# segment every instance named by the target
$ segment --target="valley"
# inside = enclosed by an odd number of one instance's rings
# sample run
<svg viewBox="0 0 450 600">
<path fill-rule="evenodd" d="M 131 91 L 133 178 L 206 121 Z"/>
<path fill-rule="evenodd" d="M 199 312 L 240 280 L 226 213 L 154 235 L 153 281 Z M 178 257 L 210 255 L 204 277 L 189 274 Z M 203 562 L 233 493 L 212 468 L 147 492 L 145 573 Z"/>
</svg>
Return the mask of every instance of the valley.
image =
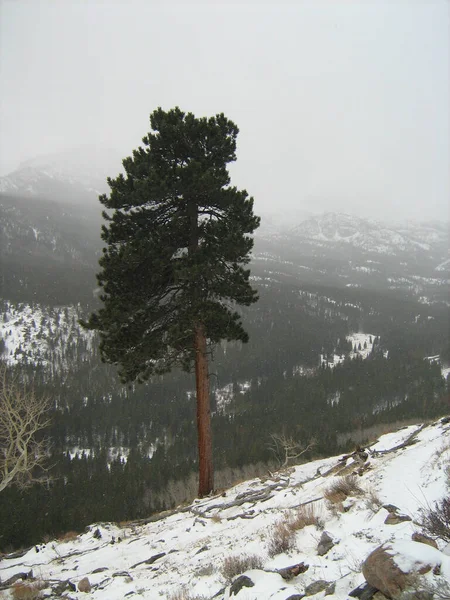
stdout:
<svg viewBox="0 0 450 600">
<path fill-rule="evenodd" d="M 222 342 L 214 350 L 211 371 L 214 453 L 219 488 L 277 467 L 277 459 L 270 447 L 273 433 L 294 439 L 305 447 L 314 440 L 304 459 L 329 456 L 363 441 L 367 428 L 412 419 L 434 418 L 448 411 L 448 367 L 450 359 L 448 332 L 449 301 L 448 225 L 443 223 L 387 225 L 330 212 L 276 232 L 257 233 L 250 269 L 252 281 L 260 296 L 258 303 L 242 310 L 244 325 L 251 338 L 248 344 Z M 144 385 L 120 385 L 115 368 L 101 363 L 96 334 L 83 329 L 78 322 L 99 305 L 95 275 L 101 250 L 101 216 L 94 193 L 86 189 L 83 203 L 60 202 L 59 196 L 68 184 L 60 180 L 55 189 L 55 171 L 35 174 L 40 196 L 27 190 L 26 178 L 14 179 L 15 189 L 3 183 L 0 199 L 1 252 L 0 348 L 4 362 L 52 400 L 52 424 L 49 432 L 52 444 L 50 485 L 22 491 L 12 488 L 4 491 L 0 548 L 37 543 L 43 536 L 81 528 L 96 520 L 137 519 L 195 497 L 196 446 L 194 388 L 192 376 L 181 371 L 154 377 Z M 37 519 L 28 507 L 46 507 Z"/>
</svg>

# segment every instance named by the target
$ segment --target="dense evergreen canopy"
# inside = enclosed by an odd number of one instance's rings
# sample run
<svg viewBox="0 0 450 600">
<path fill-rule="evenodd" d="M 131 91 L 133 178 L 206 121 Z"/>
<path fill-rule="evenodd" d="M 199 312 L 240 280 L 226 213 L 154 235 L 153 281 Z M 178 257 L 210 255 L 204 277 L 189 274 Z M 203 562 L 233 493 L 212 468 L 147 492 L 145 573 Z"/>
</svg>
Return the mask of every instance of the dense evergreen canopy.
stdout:
<svg viewBox="0 0 450 600">
<path fill-rule="evenodd" d="M 112 193 L 100 197 L 100 201 L 112 214 L 103 213 L 108 222 L 103 228 L 102 238 L 107 243 L 100 263 L 102 270 L 97 279 L 104 290 L 101 299 L 105 305 L 89 320 L 89 327 L 100 330 L 103 359 L 119 366 L 123 381 L 148 378 L 152 373 L 169 370 L 176 361 L 189 369 L 194 361 L 193 342 L 195 325 L 199 322 L 203 324 L 207 338 L 214 343 L 224 338 L 248 341 L 234 303 L 248 305 L 256 301 L 257 295 L 249 284 L 249 270 L 243 269 L 254 241 L 248 235 L 259 225 L 259 218 L 253 215 L 253 199 L 245 192 L 229 186 L 230 180 L 226 165 L 235 159 L 237 127 L 222 114 L 209 118 L 197 118 L 176 108 L 168 112 L 158 109 L 150 116 L 152 131 L 143 138 L 144 145 L 123 161 L 125 172 L 114 179 L 107 179 Z"/>
</svg>

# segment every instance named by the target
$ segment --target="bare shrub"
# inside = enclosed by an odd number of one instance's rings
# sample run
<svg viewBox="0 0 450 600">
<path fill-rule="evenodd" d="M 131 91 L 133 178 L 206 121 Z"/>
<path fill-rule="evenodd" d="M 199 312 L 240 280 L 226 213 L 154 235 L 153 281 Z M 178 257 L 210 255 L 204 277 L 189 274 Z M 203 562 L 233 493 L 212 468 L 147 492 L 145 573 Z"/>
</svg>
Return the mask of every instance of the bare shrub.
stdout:
<svg viewBox="0 0 450 600">
<path fill-rule="evenodd" d="M 203 596 L 193 595 L 184 588 L 184 587 L 168 597 L 168 600 L 208 600 Z"/>
<path fill-rule="evenodd" d="M 314 447 L 316 443 L 315 439 L 313 438 L 305 445 L 290 438 L 282 434 L 271 434 L 271 443 L 268 448 L 273 452 L 279 464 L 279 468 L 285 468 L 291 463 L 297 461 L 302 455 L 306 453 Z"/>
<path fill-rule="evenodd" d="M 314 525 L 318 529 L 323 529 L 323 524 L 314 505 L 310 504 L 301 506 L 294 510 L 289 512 L 285 512 L 282 518 L 275 522 L 268 534 L 268 554 L 272 557 L 283 552 L 287 552 L 295 547 L 295 536 L 296 532 L 310 525 Z"/>
<path fill-rule="evenodd" d="M 446 479 L 446 485 L 449 490 L 450 486 L 450 463 L 447 463 L 444 468 L 444 472 Z"/>
<path fill-rule="evenodd" d="M 295 544 L 295 530 L 290 527 L 289 520 L 283 518 L 276 522 L 272 527 L 269 533 L 268 540 L 268 554 L 272 557 L 276 555 L 293 549 Z"/>
<path fill-rule="evenodd" d="M 221 571 L 223 576 L 230 581 L 236 576 L 241 574 L 248 570 L 255 569 L 263 569 L 263 562 L 260 556 L 254 555 L 240 555 L 238 556 L 232 556 L 226 557 L 223 563 Z"/>
<path fill-rule="evenodd" d="M 339 515 L 345 512 L 345 509 L 343 505 L 342 501 L 336 502 L 331 502 L 330 500 L 328 507 L 329 510 L 332 516 L 337 517 L 341 516 Z"/>
<path fill-rule="evenodd" d="M 365 500 L 366 508 L 375 514 L 382 508 L 383 504 L 381 499 L 375 490 L 371 489 L 366 494 Z"/>
<path fill-rule="evenodd" d="M 450 541 L 450 498 L 446 497 L 439 502 L 434 503 L 434 508 L 427 507 L 429 508 L 422 509 L 421 525 L 424 530 L 433 537 L 439 538 L 449 543 Z"/>
<path fill-rule="evenodd" d="M 436 600 L 450 600 L 450 582 L 444 577 L 438 576 L 433 580 L 428 579 L 424 576 L 416 572 L 407 575 L 407 587 L 399 597 L 399 600 L 411 600 L 411 598 L 430 598 Z M 410 593 L 414 591 L 414 595 Z"/>
<path fill-rule="evenodd" d="M 29 486 L 36 482 L 41 482 L 45 480 L 36 477 L 36 469 L 45 470 L 44 466 L 48 453 L 48 442 L 40 437 L 40 432 L 48 426 L 50 422 L 47 416 L 50 406 L 48 398 L 37 396 L 33 389 L 28 389 L 18 381 L 17 377 L 10 377 L 5 365 L 0 365 L 0 492 L 9 486 L 14 484 L 22 488 Z"/>
<path fill-rule="evenodd" d="M 318 528 L 320 528 L 321 522 L 319 517 L 317 514 L 315 506 L 312 504 L 308 504 L 310 505 L 301 506 L 290 516 L 287 522 L 288 527 L 293 531 L 297 531 L 302 529 L 309 525 L 313 525 Z"/>
<path fill-rule="evenodd" d="M 350 476 L 341 477 L 331 484 L 324 492 L 324 496 L 330 503 L 334 504 L 343 502 L 347 497 L 352 496 L 359 495 L 364 492 L 359 485 L 356 477 L 349 475 Z"/>
</svg>

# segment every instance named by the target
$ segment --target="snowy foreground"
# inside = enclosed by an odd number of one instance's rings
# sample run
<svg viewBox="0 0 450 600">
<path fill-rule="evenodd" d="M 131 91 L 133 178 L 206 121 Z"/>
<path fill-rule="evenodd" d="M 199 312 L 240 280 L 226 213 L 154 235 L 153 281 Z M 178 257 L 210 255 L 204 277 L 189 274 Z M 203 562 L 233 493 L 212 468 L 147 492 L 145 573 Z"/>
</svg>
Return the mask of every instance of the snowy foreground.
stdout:
<svg viewBox="0 0 450 600">
<path fill-rule="evenodd" d="M 373 550 L 386 541 L 405 551 L 403 561 L 411 563 L 432 557 L 441 564 L 439 580 L 450 579 L 450 557 L 426 544 L 411 541 L 411 535 L 421 529 L 418 523 L 421 509 L 432 506 L 447 493 L 447 480 L 444 470 L 450 461 L 450 425 L 439 422 L 426 426 L 411 426 L 383 436 L 368 449 L 368 459 L 356 453 L 343 460 L 342 456 L 312 462 L 260 479 L 247 481 L 211 498 L 199 500 L 172 513 L 153 517 L 151 522 L 122 525 L 106 523 L 92 525 L 87 532 L 69 541 L 50 542 L 15 558 L 4 556 L 0 562 L 0 578 L 3 583 L 19 573 L 33 572 L 33 577 L 42 582 L 41 597 L 89 598 L 107 600 L 130 598 L 192 600 L 199 598 L 236 598 L 240 600 L 275 600 L 298 599 L 305 593 L 311 598 L 347 599 L 349 593 L 364 582 L 362 563 Z M 304 502 L 318 523 L 300 528 L 294 532 L 290 550 L 275 553 L 273 549 L 274 533 L 295 514 Z M 330 486 L 344 476 L 358 471 L 357 483 L 362 490 L 351 494 L 344 500 L 332 502 L 328 499 Z M 230 576 L 225 563 L 250 555 L 258 562 L 257 567 Z M 235 591 L 230 585 L 243 573 L 254 585 Z M 39 596 L 17 595 L 11 587 L 0 592 L 0 598 L 34 598 Z M 332 542 L 330 548 L 317 552 L 325 530 Z M 300 573 L 286 577 L 285 568 L 301 564 Z M 317 592 L 311 584 L 320 581 L 328 583 L 325 589 Z M 79 591 L 78 586 L 85 577 L 89 580 L 86 592 Z M 384 522 L 389 515 L 401 516 L 391 524 Z M 439 550 L 444 550 L 446 543 L 438 539 Z"/>
</svg>

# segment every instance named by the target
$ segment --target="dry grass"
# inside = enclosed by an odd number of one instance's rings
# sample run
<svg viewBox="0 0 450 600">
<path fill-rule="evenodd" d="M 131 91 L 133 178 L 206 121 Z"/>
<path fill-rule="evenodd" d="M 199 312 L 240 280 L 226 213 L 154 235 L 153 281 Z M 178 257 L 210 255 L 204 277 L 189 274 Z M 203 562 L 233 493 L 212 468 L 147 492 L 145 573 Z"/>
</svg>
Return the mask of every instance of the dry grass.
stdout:
<svg viewBox="0 0 450 600">
<path fill-rule="evenodd" d="M 178 591 L 168 596 L 168 600 L 207 600 L 204 596 L 192 595 L 184 588 L 183 588 Z"/>
<path fill-rule="evenodd" d="M 42 582 L 19 582 L 14 584 L 11 589 L 12 598 L 15 600 L 36 600 L 42 597 L 41 590 L 43 586 Z"/>
<path fill-rule="evenodd" d="M 58 541 L 61 542 L 66 542 L 73 541 L 78 538 L 78 533 L 74 531 L 69 531 L 65 533 L 58 537 Z"/>
<path fill-rule="evenodd" d="M 343 502 L 347 497 L 352 496 L 361 495 L 363 492 L 362 488 L 359 486 L 357 478 L 354 476 L 346 476 L 338 479 L 327 488 L 324 492 L 324 497 L 332 504 L 338 504 Z"/>
<path fill-rule="evenodd" d="M 450 497 L 445 497 L 439 502 L 435 502 L 434 506 L 421 509 L 421 525 L 427 534 L 434 538 L 438 538 L 450 544 Z"/>
<path fill-rule="evenodd" d="M 312 504 L 301 506 L 294 510 L 285 512 L 282 518 L 275 522 L 268 535 L 268 552 L 271 557 L 281 553 L 289 551 L 295 547 L 295 534 L 299 531 L 310 525 L 314 525 L 318 529 L 322 529 L 323 525 L 322 521 L 317 511 L 317 507 Z"/>
<path fill-rule="evenodd" d="M 211 517 L 211 521 L 215 523 L 221 523 L 222 519 L 221 518 L 218 514 L 216 514 Z"/>
<path fill-rule="evenodd" d="M 263 562 L 260 556 L 254 555 L 240 555 L 238 556 L 232 556 L 226 557 L 223 563 L 221 571 L 223 576 L 230 582 L 234 577 L 243 573 L 248 570 L 255 569 L 263 569 Z"/>
<path fill-rule="evenodd" d="M 289 521 L 286 517 L 275 522 L 270 531 L 268 538 L 268 553 L 271 557 L 288 551 L 294 548 L 295 544 L 295 535 L 296 531 L 289 526 Z"/>
<path fill-rule="evenodd" d="M 301 506 L 295 510 L 288 518 L 287 524 L 290 529 L 294 531 L 300 530 L 310 525 L 314 525 L 315 527 L 320 528 L 321 526 L 321 520 L 317 512 L 316 508 L 314 504 L 307 504 L 309 505 Z"/>
<path fill-rule="evenodd" d="M 448 464 L 444 466 L 444 472 L 446 480 L 446 485 L 448 490 L 450 487 L 450 464 Z"/>
<path fill-rule="evenodd" d="M 367 509 L 376 514 L 380 510 L 383 505 L 383 503 L 381 499 L 375 490 L 371 489 L 366 494 L 365 502 Z"/>
</svg>

